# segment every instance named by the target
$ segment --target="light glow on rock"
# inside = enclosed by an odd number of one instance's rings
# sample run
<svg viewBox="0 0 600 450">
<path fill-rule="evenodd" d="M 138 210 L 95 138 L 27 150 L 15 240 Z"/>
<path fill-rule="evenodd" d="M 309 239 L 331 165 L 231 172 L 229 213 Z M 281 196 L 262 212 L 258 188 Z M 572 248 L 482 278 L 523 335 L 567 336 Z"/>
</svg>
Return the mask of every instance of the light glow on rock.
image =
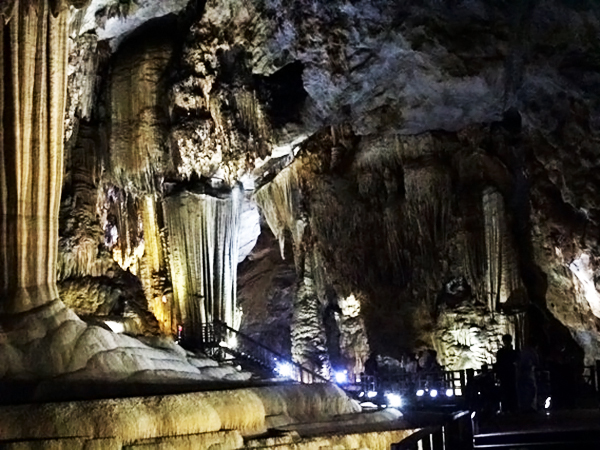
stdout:
<svg viewBox="0 0 600 450">
<path fill-rule="evenodd" d="M 387 393 L 386 396 L 387 397 L 389 406 L 394 408 L 398 408 L 402 407 L 402 399 L 400 395 L 395 393 Z"/>
<path fill-rule="evenodd" d="M 285 378 L 291 378 L 293 374 L 293 366 L 289 363 L 278 363 L 275 370 L 278 375 Z"/>
<path fill-rule="evenodd" d="M 579 285 L 581 293 L 589 305 L 594 315 L 600 318 L 600 295 L 595 287 L 594 278 L 594 271 L 591 263 L 590 256 L 586 253 L 582 253 L 578 258 L 574 259 L 569 266 L 570 269 L 575 276 L 574 281 L 576 285 Z M 575 282 L 576 280 L 580 283 Z"/>
<path fill-rule="evenodd" d="M 107 321 L 103 322 L 115 333 L 122 333 L 125 331 L 125 327 L 123 323 L 114 321 L 107 320 Z"/>
</svg>

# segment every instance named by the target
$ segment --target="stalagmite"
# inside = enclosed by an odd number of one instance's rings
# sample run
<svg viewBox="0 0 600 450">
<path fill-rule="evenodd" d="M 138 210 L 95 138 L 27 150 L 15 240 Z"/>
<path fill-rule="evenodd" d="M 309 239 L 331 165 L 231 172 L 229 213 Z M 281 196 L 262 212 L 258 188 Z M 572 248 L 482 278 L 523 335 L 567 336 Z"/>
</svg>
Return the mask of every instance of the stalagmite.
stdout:
<svg viewBox="0 0 600 450">
<path fill-rule="evenodd" d="M 369 346 L 364 324 L 361 314 L 361 307 L 360 302 L 353 293 L 345 298 L 340 298 L 338 301 L 340 312 L 337 318 L 338 320 L 340 332 L 340 350 L 342 355 L 347 359 L 354 370 L 354 374 L 357 375 L 364 371 L 363 362 L 368 358 L 369 352 Z"/>
<path fill-rule="evenodd" d="M 255 198 L 271 230 L 279 241 L 281 256 L 284 257 L 285 237 L 290 235 L 294 248 L 294 258 L 296 266 L 296 270 L 300 277 L 299 289 L 295 297 L 291 327 L 292 355 L 294 360 L 328 377 L 331 370 L 327 348 L 325 331 L 322 319 L 322 309 L 318 296 L 316 282 L 315 255 L 312 250 L 307 250 L 306 239 L 306 221 L 301 218 L 300 191 L 299 179 L 294 164 L 282 170 L 273 181 L 263 187 L 255 193 Z"/>
<path fill-rule="evenodd" d="M 202 324 L 215 320 L 220 320 L 235 328 L 239 325 L 239 316 L 236 304 L 236 289 L 238 254 L 238 236 L 243 195 L 237 185 L 231 193 L 222 198 L 187 190 L 167 197 L 163 203 L 168 234 L 170 252 L 169 259 L 175 300 L 179 306 L 184 329 L 185 338 L 192 341 L 198 338 Z"/>
<path fill-rule="evenodd" d="M 327 349 L 325 332 L 323 324 L 321 307 L 317 292 L 314 273 L 314 261 L 310 252 L 305 255 L 304 269 L 298 292 L 294 300 L 294 304 L 291 328 L 292 348 L 292 355 L 294 360 L 303 365 L 326 377 L 330 377 L 331 369 Z"/>
</svg>

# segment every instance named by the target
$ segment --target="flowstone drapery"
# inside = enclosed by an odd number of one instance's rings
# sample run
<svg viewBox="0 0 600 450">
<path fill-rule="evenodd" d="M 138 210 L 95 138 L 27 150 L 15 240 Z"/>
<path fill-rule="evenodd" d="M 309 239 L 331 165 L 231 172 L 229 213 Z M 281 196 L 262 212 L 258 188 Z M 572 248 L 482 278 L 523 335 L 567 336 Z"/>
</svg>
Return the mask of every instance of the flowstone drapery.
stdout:
<svg viewBox="0 0 600 450">
<path fill-rule="evenodd" d="M 231 192 L 221 197 L 186 190 L 167 197 L 163 203 L 168 234 L 170 253 L 169 257 L 173 286 L 174 298 L 182 318 L 184 339 L 193 342 L 200 337 L 201 325 L 214 320 L 220 320 L 235 328 L 239 326 L 239 316 L 236 303 L 238 250 L 238 238 L 243 195 L 240 188 L 236 186 Z"/>
</svg>

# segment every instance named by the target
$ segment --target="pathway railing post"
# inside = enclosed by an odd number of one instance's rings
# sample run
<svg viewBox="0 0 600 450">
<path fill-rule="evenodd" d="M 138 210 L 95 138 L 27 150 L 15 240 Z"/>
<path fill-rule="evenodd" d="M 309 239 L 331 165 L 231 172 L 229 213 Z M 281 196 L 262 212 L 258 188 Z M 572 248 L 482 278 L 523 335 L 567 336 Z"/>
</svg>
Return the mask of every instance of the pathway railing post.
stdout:
<svg viewBox="0 0 600 450">
<path fill-rule="evenodd" d="M 466 382 L 465 379 L 465 371 L 461 369 L 459 379 L 460 377 L 460 383 L 461 393 L 464 397 L 465 393 Z"/>
</svg>

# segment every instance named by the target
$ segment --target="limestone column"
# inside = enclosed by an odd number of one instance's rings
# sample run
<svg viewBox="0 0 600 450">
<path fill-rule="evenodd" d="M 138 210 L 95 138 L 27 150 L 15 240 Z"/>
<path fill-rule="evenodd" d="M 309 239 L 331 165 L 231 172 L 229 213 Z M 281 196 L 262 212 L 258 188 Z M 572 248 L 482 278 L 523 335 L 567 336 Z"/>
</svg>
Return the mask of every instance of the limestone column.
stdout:
<svg viewBox="0 0 600 450">
<path fill-rule="evenodd" d="M 32 1 L 17 0 L 3 3 L 0 12 L 5 14 L 5 20 L 0 16 L 0 261 L 0 313 L 17 313 L 30 310 L 58 298 L 56 283 L 56 267 L 58 240 L 58 214 L 63 172 L 63 135 L 67 72 L 67 33 L 68 5 L 66 1 Z"/>
</svg>

